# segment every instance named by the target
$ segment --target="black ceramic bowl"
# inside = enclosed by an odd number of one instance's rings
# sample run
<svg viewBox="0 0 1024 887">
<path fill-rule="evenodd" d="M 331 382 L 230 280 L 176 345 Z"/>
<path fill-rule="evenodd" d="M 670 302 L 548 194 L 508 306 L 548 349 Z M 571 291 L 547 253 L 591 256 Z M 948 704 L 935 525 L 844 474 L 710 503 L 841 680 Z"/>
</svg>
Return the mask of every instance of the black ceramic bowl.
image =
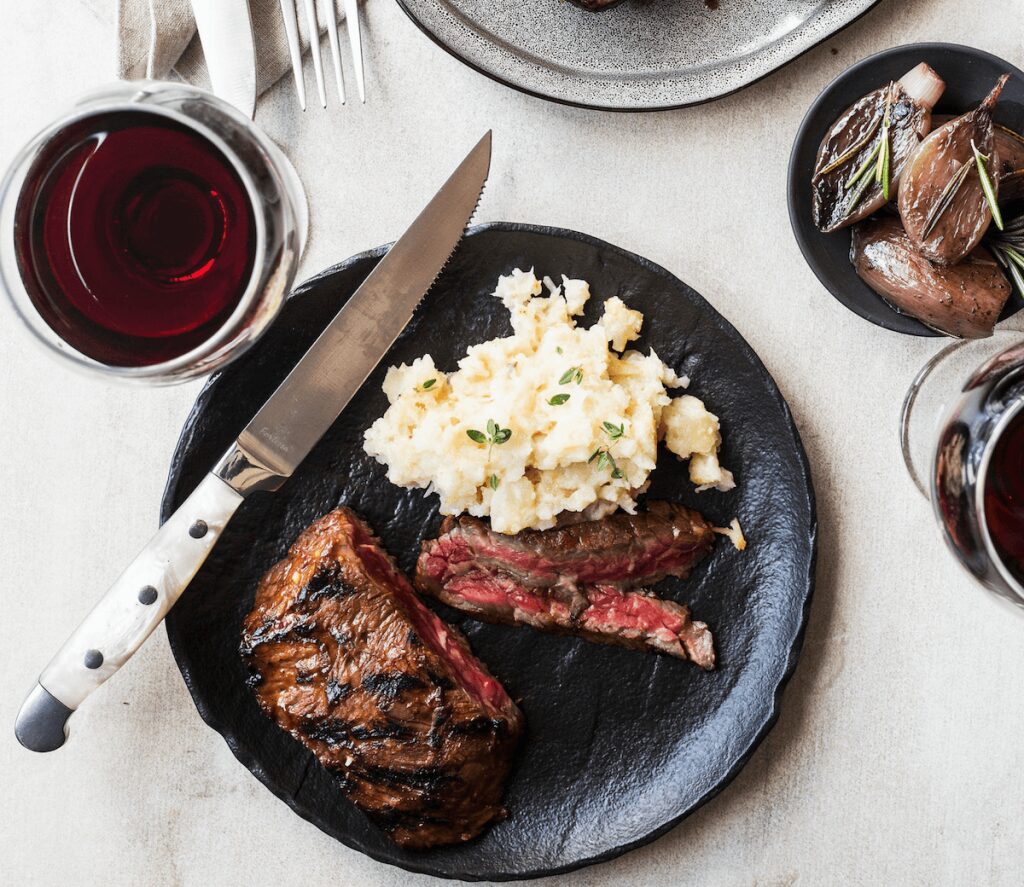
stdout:
<svg viewBox="0 0 1024 887">
<path fill-rule="evenodd" d="M 791 225 L 800 248 L 812 271 L 837 300 L 860 316 L 890 331 L 922 336 L 941 335 L 915 319 L 896 311 L 858 277 L 850 261 L 850 228 L 824 235 L 813 225 L 811 178 L 819 145 L 830 125 L 857 99 L 890 80 L 898 79 L 923 60 L 933 67 L 947 84 L 935 114 L 962 114 L 972 109 L 986 96 L 1002 73 L 1011 74 L 995 113 L 996 122 L 1019 131 L 1024 130 L 1024 72 L 1000 58 L 980 50 L 955 44 L 922 43 L 891 48 L 860 61 L 831 82 L 811 105 L 799 127 L 790 158 L 788 177 L 788 202 Z M 1004 309 L 1003 319 L 1024 307 L 1020 294 L 1015 291 Z"/>
</svg>

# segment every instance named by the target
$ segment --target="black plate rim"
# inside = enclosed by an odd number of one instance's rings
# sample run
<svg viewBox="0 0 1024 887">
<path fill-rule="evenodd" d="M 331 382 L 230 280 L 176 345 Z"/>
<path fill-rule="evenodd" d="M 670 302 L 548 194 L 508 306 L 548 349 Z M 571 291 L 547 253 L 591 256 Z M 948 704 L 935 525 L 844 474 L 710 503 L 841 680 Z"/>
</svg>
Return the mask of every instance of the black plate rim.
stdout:
<svg viewBox="0 0 1024 887">
<path fill-rule="evenodd" d="M 737 344 L 772 383 L 772 397 L 781 409 L 791 431 L 808 505 L 810 522 L 810 556 L 808 560 L 805 591 L 796 630 L 791 642 L 785 666 L 773 691 L 766 716 L 727 773 L 687 808 L 641 838 L 566 865 L 514 873 L 473 871 L 440 875 L 427 864 L 395 860 L 363 848 L 358 848 L 324 828 L 318 818 L 298 810 L 294 798 L 276 789 L 263 769 L 236 741 L 230 730 L 202 700 L 195 689 L 179 643 L 174 620 L 165 622 L 170 649 L 179 672 L 202 720 L 222 738 L 236 759 L 265 787 L 288 806 L 295 814 L 346 846 L 379 862 L 415 873 L 469 882 L 530 880 L 567 873 L 612 860 L 658 839 L 719 794 L 737 777 L 779 718 L 782 694 L 794 673 L 802 651 L 815 584 L 818 549 L 818 526 L 816 497 L 809 460 L 790 408 L 774 379 L 747 341 L 701 294 L 691 289 L 697 299 L 705 305 L 715 320 L 736 336 Z M 530 224 L 495 221 L 469 227 L 465 234 L 467 238 L 486 231 L 525 231 L 548 236 L 571 239 L 617 252 L 652 272 L 685 285 L 678 277 L 654 262 L 595 237 L 569 229 Z M 217 372 L 206 381 L 187 417 L 173 452 L 160 508 L 160 524 L 164 523 L 173 512 L 179 465 L 206 402 L 216 390 L 221 373 Z M 356 254 L 315 274 L 296 287 L 289 298 L 300 297 L 324 278 L 364 260 L 384 256 L 391 244 L 386 244 Z"/>
<path fill-rule="evenodd" d="M 1015 65 L 992 53 L 963 44 L 938 41 L 905 44 L 883 50 L 862 59 L 840 73 L 825 86 L 810 105 L 801 120 L 791 149 L 787 172 L 787 204 L 791 228 L 804 260 L 819 282 L 838 302 L 853 313 L 875 325 L 891 332 L 920 337 L 945 337 L 944 333 L 934 330 L 912 317 L 899 313 L 878 296 L 878 311 L 876 315 L 863 308 L 856 300 L 848 298 L 845 290 L 834 283 L 821 267 L 813 255 L 809 233 L 804 226 L 806 210 L 797 206 L 795 197 L 801 173 L 798 168 L 798 155 L 808 138 L 812 119 L 837 87 L 859 76 L 862 71 L 877 62 L 898 54 L 913 52 L 948 51 L 996 63 L 1024 81 L 1024 72 Z"/>
<path fill-rule="evenodd" d="M 573 101 L 549 95 L 512 82 L 475 64 L 464 57 L 455 49 L 449 46 L 427 28 L 407 6 L 403 0 L 395 0 L 398 6 L 420 31 L 436 45 L 465 66 L 489 79 L 526 95 L 566 107 L 623 114 L 640 113 L 657 113 L 701 106 L 732 96 L 772 76 L 829 40 L 841 34 L 871 12 L 882 0 L 876 0 L 847 22 L 803 49 L 776 67 L 731 90 L 703 100 L 648 107 L 636 107 L 594 104 Z M 600 14 L 608 9 L 602 9 L 590 14 Z"/>
</svg>

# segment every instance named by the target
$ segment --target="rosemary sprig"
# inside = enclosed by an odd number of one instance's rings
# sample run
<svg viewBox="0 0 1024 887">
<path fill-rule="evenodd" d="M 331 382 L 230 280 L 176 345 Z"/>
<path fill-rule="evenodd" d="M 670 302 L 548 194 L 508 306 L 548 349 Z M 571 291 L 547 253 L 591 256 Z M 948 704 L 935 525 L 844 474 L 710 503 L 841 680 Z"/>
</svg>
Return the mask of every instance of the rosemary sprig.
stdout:
<svg viewBox="0 0 1024 887">
<path fill-rule="evenodd" d="M 887 93 L 879 144 L 880 148 L 875 173 L 875 181 L 881 185 L 884 198 L 888 201 L 890 194 L 890 155 L 891 151 L 890 144 L 890 113 L 892 98 L 892 85 Z"/>
<path fill-rule="evenodd" d="M 929 212 L 922 235 L 922 239 L 927 238 L 944 213 L 948 209 L 973 166 L 969 163 L 965 162 L 950 179 Z"/>
<path fill-rule="evenodd" d="M 1024 297 L 1024 214 L 1015 217 L 1006 222 L 1005 227 L 998 235 L 990 232 L 985 241 L 991 248 L 997 260 L 1007 271 L 1020 295 Z"/>
<path fill-rule="evenodd" d="M 856 157 L 871 141 L 882 122 L 883 114 L 878 112 L 867 132 L 860 140 L 841 155 L 815 174 L 814 180 L 818 180 L 825 175 L 845 165 Z"/>
<path fill-rule="evenodd" d="M 844 208 L 843 218 L 849 217 L 861 200 L 868 189 L 874 182 L 874 176 L 864 176 L 855 189 L 851 192 Z"/>
<path fill-rule="evenodd" d="M 1024 295 L 1024 274 L 1022 270 L 1024 266 L 1024 256 L 1012 247 L 993 245 L 993 253 L 997 260 L 1008 272 L 1020 295 Z"/>
<path fill-rule="evenodd" d="M 871 152 L 868 157 L 846 183 L 846 188 L 850 189 L 860 180 L 862 176 L 875 166 L 882 144 L 880 140 Z"/>
<path fill-rule="evenodd" d="M 989 206 L 993 220 L 1000 231 L 1004 230 L 1003 221 L 994 189 L 985 165 L 988 161 L 989 157 L 981 153 L 972 138 L 971 145 L 979 176 L 982 189 Z"/>
</svg>

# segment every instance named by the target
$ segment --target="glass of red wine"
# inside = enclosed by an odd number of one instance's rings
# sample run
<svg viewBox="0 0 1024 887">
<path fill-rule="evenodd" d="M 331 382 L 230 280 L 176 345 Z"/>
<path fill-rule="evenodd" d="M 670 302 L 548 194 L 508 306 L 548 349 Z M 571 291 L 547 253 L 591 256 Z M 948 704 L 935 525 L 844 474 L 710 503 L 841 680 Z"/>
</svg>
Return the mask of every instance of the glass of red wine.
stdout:
<svg viewBox="0 0 1024 887">
<path fill-rule="evenodd" d="M 1018 611 L 1024 610 L 1024 332 L 1003 331 L 984 341 L 958 341 L 941 350 L 919 373 L 909 391 L 902 410 L 901 431 L 904 458 L 912 479 L 931 501 L 945 541 L 968 572 L 1003 601 L 1013 604 Z"/>
<path fill-rule="evenodd" d="M 66 115 L 37 135 L 19 154 L 0 185 L 0 285 L 27 326 L 46 347 L 81 368 L 128 380 L 169 383 L 205 375 L 244 351 L 274 319 L 288 294 L 305 241 L 308 215 L 304 191 L 290 163 L 268 137 L 240 112 L 208 93 L 183 84 L 146 81 L 113 85 L 84 98 Z"/>
</svg>

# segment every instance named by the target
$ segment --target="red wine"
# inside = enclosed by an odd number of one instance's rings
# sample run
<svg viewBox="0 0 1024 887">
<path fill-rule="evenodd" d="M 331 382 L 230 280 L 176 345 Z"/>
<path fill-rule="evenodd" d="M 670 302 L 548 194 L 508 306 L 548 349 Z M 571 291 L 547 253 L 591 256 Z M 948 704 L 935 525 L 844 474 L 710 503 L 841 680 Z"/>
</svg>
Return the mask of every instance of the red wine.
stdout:
<svg viewBox="0 0 1024 887">
<path fill-rule="evenodd" d="M 54 332 L 78 351 L 106 365 L 136 367 L 160 363 L 182 355 L 206 341 L 223 325 L 243 296 L 254 266 L 256 245 L 255 220 L 246 187 L 225 155 L 204 136 L 162 115 L 142 110 L 93 115 L 68 126 L 46 144 L 27 176 L 15 213 L 15 243 L 21 276 L 34 307 Z"/>
<path fill-rule="evenodd" d="M 1024 411 L 1020 411 L 1002 432 L 995 444 L 987 473 L 984 492 L 985 515 L 990 534 L 1001 559 L 1018 581 L 1024 582 Z"/>
</svg>

